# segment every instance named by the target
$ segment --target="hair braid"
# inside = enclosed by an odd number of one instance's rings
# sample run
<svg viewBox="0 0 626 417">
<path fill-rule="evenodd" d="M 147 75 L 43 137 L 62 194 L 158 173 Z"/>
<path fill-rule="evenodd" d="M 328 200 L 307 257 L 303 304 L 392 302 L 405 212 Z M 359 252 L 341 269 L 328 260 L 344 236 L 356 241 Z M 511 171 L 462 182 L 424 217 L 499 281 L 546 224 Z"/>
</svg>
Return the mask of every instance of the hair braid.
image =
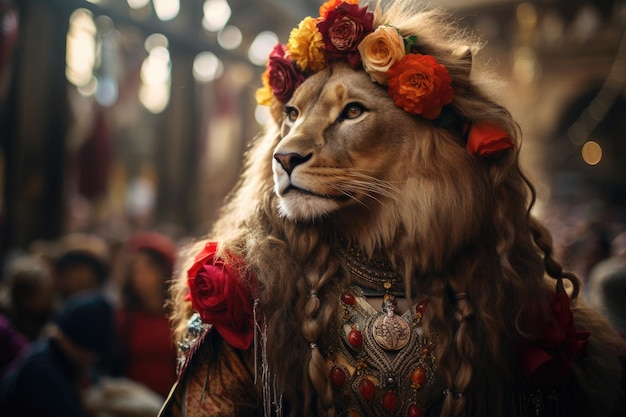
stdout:
<svg viewBox="0 0 626 417">
<path fill-rule="evenodd" d="M 335 411 L 333 405 L 333 392 L 329 382 L 328 371 L 324 357 L 317 345 L 323 329 L 327 328 L 332 316 L 331 307 L 322 305 L 322 297 L 320 293 L 324 287 L 336 274 L 339 268 L 337 261 L 331 256 L 328 247 L 322 246 L 315 259 L 308 264 L 312 266 L 305 271 L 305 277 L 310 289 L 303 307 L 302 333 L 306 341 L 310 344 L 311 352 L 305 371 L 318 396 L 319 410 L 325 410 L 325 416 L 332 417 Z M 311 404 L 312 398 L 304 398 L 307 404 Z M 305 405 L 305 411 L 311 407 Z M 320 268 L 323 272 L 319 273 Z"/>
</svg>

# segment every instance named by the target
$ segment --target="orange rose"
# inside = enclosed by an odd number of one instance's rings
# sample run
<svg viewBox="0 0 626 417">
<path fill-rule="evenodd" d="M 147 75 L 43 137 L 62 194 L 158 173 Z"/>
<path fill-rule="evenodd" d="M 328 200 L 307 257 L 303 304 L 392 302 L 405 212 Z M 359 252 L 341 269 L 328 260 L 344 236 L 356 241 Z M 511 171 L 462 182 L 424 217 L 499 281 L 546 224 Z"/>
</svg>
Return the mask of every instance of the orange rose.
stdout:
<svg viewBox="0 0 626 417">
<path fill-rule="evenodd" d="M 454 93 L 451 86 L 452 80 L 445 66 L 438 63 L 435 58 L 429 55 L 409 54 L 394 64 L 387 73 L 388 79 L 388 92 L 397 106 L 412 114 L 418 114 L 429 120 L 434 120 L 439 116 L 443 107 L 452 101 Z"/>
<path fill-rule="evenodd" d="M 354 4 L 358 4 L 358 0 L 329 0 L 320 6 L 319 11 L 320 17 L 325 19 L 326 18 L 328 13 L 338 7 L 341 3 Z"/>
<path fill-rule="evenodd" d="M 367 35 L 358 46 L 364 68 L 374 82 L 383 85 L 387 85 L 387 72 L 392 65 L 405 56 L 405 51 L 404 40 L 395 27 L 384 25 L 378 27 L 375 31 Z"/>
</svg>

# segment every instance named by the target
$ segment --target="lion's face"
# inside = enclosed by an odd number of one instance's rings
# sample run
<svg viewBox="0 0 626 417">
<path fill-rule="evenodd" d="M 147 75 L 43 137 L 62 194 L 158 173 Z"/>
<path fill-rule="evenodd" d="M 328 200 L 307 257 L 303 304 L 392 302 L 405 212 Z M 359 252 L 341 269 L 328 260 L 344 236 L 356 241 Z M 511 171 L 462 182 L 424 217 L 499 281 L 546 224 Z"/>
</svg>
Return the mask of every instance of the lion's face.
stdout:
<svg viewBox="0 0 626 417">
<path fill-rule="evenodd" d="M 418 124 L 414 118 L 395 106 L 384 89 L 373 83 L 363 71 L 355 71 L 344 65 L 336 64 L 328 71 L 323 71 L 307 79 L 287 104 L 282 124 L 281 139 L 274 151 L 273 167 L 275 191 L 278 196 L 281 213 L 294 220 L 310 220 L 352 205 L 370 206 L 372 201 L 379 201 L 395 193 L 407 174 L 407 152 L 411 152 L 411 145 L 406 138 L 415 136 L 408 132 L 417 128 Z"/>
<path fill-rule="evenodd" d="M 440 253 L 453 251 L 477 233 L 490 203 L 489 181 L 487 173 L 473 156 L 466 152 L 460 133 L 409 114 L 396 106 L 383 88 L 372 82 L 365 72 L 352 70 L 346 64 L 336 63 L 307 79 L 297 90 L 285 107 L 280 136 L 271 156 L 274 185 L 280 215 L 295 222 L 309 222 L 323 217 L 332 220 L 334 230 L 358 240 L 363 247 L 388 246 L 402 239 L 415 251 Z"/>
</svg>

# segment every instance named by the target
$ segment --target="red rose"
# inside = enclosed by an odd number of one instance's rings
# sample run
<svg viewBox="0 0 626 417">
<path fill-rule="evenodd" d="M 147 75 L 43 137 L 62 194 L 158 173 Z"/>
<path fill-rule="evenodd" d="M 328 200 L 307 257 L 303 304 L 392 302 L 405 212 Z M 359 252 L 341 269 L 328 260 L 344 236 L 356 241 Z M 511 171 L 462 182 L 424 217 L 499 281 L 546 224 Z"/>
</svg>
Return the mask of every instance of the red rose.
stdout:
<svg viewBox="0 0 626 417">
<path fill-rule="evenodd" d="M 521 364 L 524 375 L 537 386 L 554 386 L 568 378 L 571 372 L 571 363 L 578 361 L 585 353 L 590 333 L 574 329 L 573 317 L 570 307 L 569 298 L 560 279 L 557 283 L 557 288 L 552 305 L 553 321 L 547 327 L 543 336 L 534 342 L 529 342 L 522 350 Z"/>
<path fill-rule="evenodd" d="M 388 92 L 397 106 L 412 114 L 418 114 L 430 120 L 436 119 L 440 114 L 443 107 L 452 101 L 454 94 L 451 84 L 452 80 L 445 66 L 438 63 L 435 58 L 429 55 L 410 54 L 397 61 L 388 71 Z"/>
<path fill-rule="evenodd" d="M 299 71 L 294 62 L 286 57 L 286 45 L 277 44 L 270 55 L 268 63 L 269 75 L 269 84 L 272 94 L 282 103 L 286 103 L 292 96 L 296 88 L 300 86 L 305 78 L 303 73 Z"/>
<path fill-rule="evenodd" d="M 194 265 L 188 270 L 188 284 L 193 309 L 198 312 L 203 322 L 211 324 L 224 339 L 236 349 L 249 349 L 253 340 L 254 324 L 253 304 L 249 287 L 242 280 L 239 273 L 238 261 L 235 257 L 232 264 L 226 264 L 222 258 L 215 257 L 217 246 L 216 242 L 209 242 L 201 253 L 196 256 Z"/>
<path fill-rule="evenodd" d="M 356 4 L 341 3 L 339 6 L 327 12 L 326 19 L 319 21 L 317 24 L 318 29 L 322 34 L 328 59 L 345 59 L 353 69 L 358 68 L 361 63 L 360 55 L 357 48 L 362 39 L 368 34 L 373 31 L 373 13 L 367 12 L 367 7 L 360 7 Z"/>
<path fill-rule="evenodd" d="M 476 122 L 471 124 L 466 145 L 466 149 L 470 154 L 480 156 L 489 156 L 514 147 L 513 141 L 506 131 L 498 126 L 485 122 Z"/>
</svg>

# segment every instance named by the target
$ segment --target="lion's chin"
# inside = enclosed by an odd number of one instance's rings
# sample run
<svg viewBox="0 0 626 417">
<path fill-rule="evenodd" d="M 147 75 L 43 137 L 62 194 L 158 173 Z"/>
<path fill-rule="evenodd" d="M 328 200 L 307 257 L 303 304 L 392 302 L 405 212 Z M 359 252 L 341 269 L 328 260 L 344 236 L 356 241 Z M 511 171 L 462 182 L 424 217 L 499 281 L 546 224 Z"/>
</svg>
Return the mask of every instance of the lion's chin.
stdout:
<svg viewBox="0 0 626 417">
<path fill-rule="evenodd" d="M 305 194 L 289 194 L 279 198 L 279 203 L 278 207 L 280 216 L 296 221 L 312 221 L 321 218 L 338 209 L 340 205 L 335 200 L 322 198 L 310 195 L 304 195 Z"/>
</svg>

